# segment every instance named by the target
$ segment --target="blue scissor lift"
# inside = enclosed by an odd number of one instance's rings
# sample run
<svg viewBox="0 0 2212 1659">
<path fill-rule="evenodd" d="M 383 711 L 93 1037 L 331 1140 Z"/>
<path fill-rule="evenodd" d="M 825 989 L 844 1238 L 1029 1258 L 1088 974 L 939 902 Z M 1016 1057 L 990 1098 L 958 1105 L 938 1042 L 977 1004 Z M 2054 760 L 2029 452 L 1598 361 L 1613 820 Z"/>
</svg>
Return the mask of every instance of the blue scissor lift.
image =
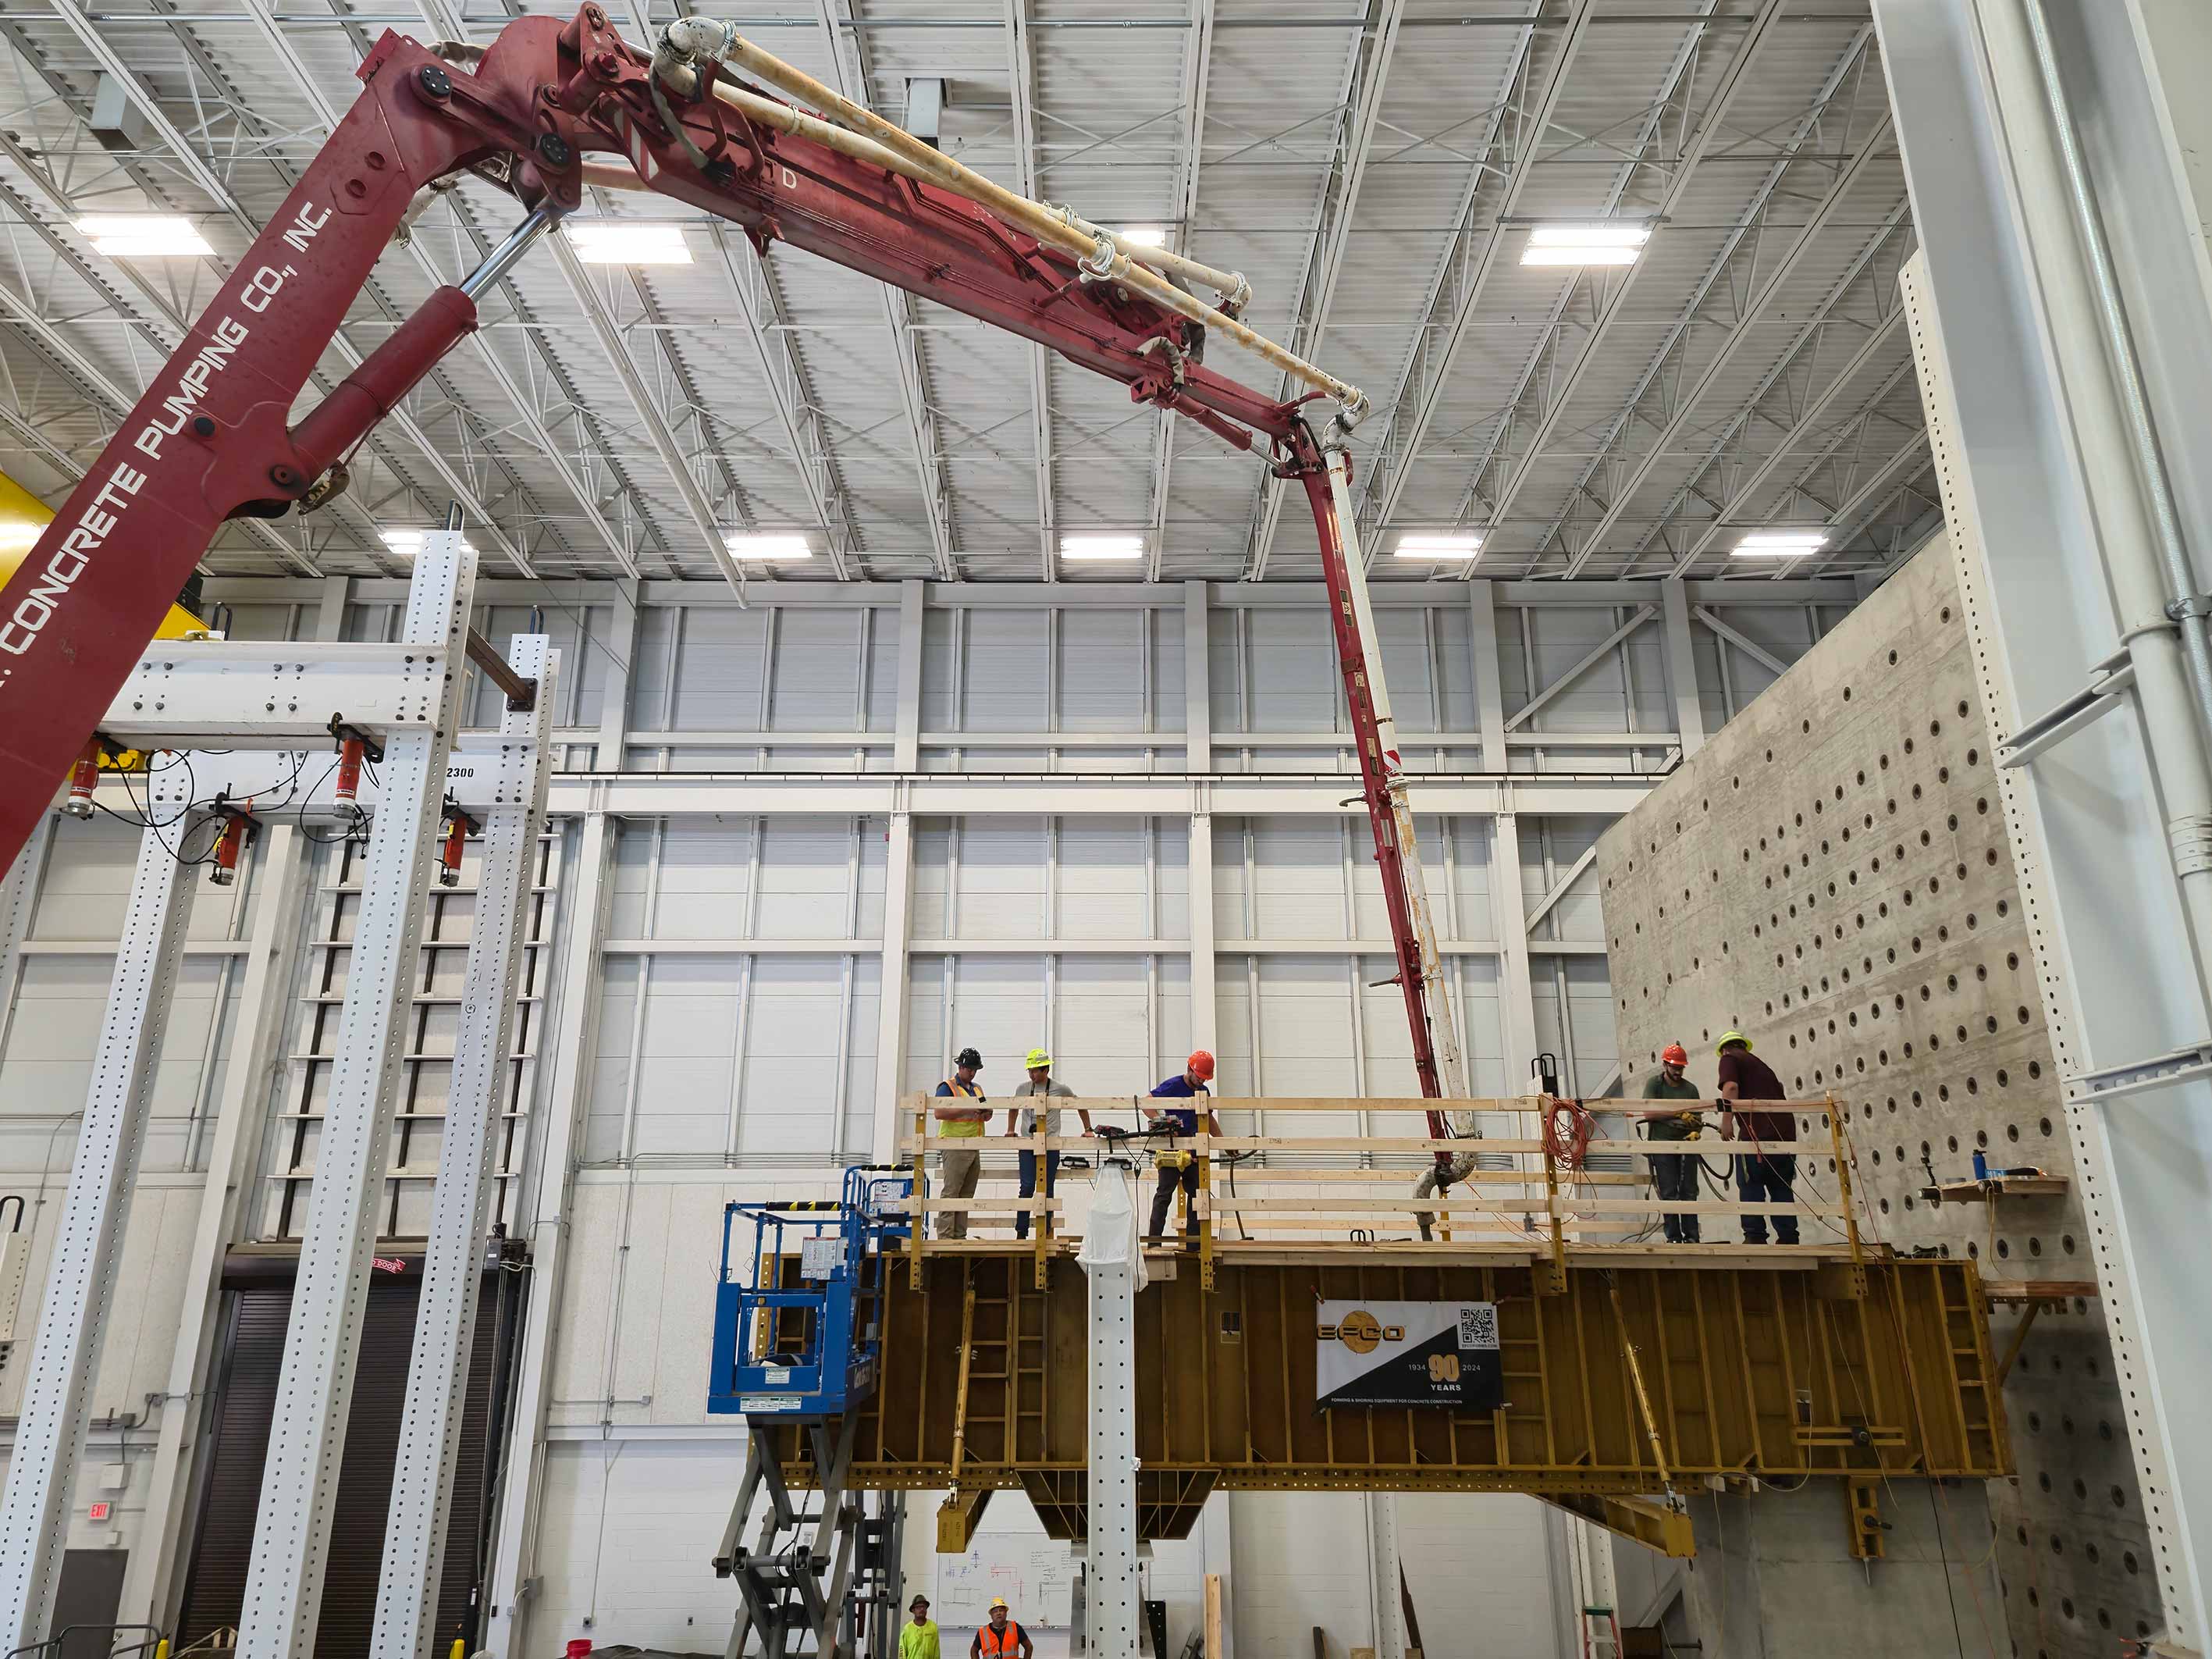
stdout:
<svg viewBox="0 0 2212 1659">
<path fill-rule="evenodd" d="M 743 1599 L 726 1659 L 740 1659 L 756 1633 L 765 1659 L 878 1659 L 891 1653 L 897 1620 L 899 1507 L 891 1494 L 849 1494 L 846 1486 L 858 1409 L 878 1382 L 884 1278 L 911 1224 L 902 1207 L 912 1194 L 911 1169 L 848 1168 L 839 1199 L 775 1202 L 733 1201 L 726 1207 L 708 1404 L 710 1413 L 744 1415 L 749 1430 L 746 1469 L 714 1565 L 718 1576 L 736 1578 Z M 785 1484 L 772 1437 L 783 1423 L 796 1423 L 811 1455 L 821 1507 L 802 1511 Z M 757 1497 L 768 1499 L 750 1548 L 742 1540 Z"/>
</svg>

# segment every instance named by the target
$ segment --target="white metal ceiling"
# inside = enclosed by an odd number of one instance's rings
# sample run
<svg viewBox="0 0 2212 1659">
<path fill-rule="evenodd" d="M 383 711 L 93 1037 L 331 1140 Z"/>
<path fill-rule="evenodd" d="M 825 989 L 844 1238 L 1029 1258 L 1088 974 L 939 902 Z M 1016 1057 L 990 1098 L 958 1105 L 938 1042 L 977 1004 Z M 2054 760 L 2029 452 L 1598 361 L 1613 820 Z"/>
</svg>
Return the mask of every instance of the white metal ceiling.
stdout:
<svg viewBox="0 0 2212 1659">
<path fill-rule="evenodd" d="M 1378 578 L 1774 574 L 1727 556 L 1741 526 L 1827 525 L 1829 548 L 1786 574 L 1882 569 L 1936 522 L 1930 463 L 1894 285 L 1913 234 L 1865 0 L 752 0 L 740 27 L 798 65 L 898 118 L 911 76 L 947 81 L 943 147 L 984 173 L 1106 223 L 1167 225 L 1182 250 L 1250 276 L 1254 325 L 1368 390 L 1376 410 L 1357 433 L 1362 520 Z M 1060 531 L 1146 529 L 1153 576 L 1311 580 L 1318 572 L 1306 509 L 1250 459 L 1014 339 L 784 248 L 762 260 L 742 237 L 682 208 L 628 197 L 601 210 L 690 220 L 694 264 L 627 271 L 532 254 L 486 310 L 487 325 L 374 439 L 339 506 L 305 520 L 228 529 L 206 562 L 211 570 L 354 573 L 391 568 L 377 529 L 428 522 L 459 498 L 494 571 L 715 578 L 708 530 L 802 528 L 827 556 L 781 576 L 1127 579 L 1128 567 L 1054 568 Z M 353 67 L 381 30 L 488 41 L 514 4 L 289 0 L 0 0 L 0 465 L 53 500 L 79 474 L 354 94 Z M 447 193 L 385 258 L 323 370 L 331 385 L 432 288 L 464 272 L 515 217 L 513 204 L 474 179 Z M 1520 266 L 1521 228 L 1532 218 L 1664 214 L 1638 266 L 1582 271 Z M 193 215 L 220 258 L 121 264 L 97 255 L 69 226 L 80 213 L 155 209 Z M 119 69 L 148 131 L 135 151 L 102 149 L 88 125 L 97 76 Z M 1387 556 L 1401 532 L 1450 526 L 1484 533 L 1480 561 L 1437 568 Z M 1218 342 L 1211 363 L 1271 388 L 1274 373 Z M 634 0 L 614 13 L 634 38 L 644 31 Z"/>
</svg>

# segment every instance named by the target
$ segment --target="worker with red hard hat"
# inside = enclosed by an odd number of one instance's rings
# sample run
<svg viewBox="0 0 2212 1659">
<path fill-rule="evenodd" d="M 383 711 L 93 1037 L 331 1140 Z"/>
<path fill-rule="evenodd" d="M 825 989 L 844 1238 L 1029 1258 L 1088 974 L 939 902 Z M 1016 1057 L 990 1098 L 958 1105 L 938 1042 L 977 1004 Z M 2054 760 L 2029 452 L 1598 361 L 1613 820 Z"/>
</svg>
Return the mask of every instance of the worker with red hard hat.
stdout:
<svg viewBox="0 0 2212 1659">
<path fill-rule="evenodd" d="M 1188 1203 L 1185 1233 L 1194 1241 L 1197 1231 L 1196 1195 L 1198 1186 L 1198 1160 L 1189 1152 L 1172 1152 L 1158 1156 L 1159 1175 L 1146 1236 L 1156 1242 L 1164 1236 L 1168 1212 L 1179 1183 Z M 1155 1097 L 1194 1098 L 1206 1096 L 1216 1069 L 1212 1054 L 1200 1048 L 1190 1054 L 1182 1071 L 1165 1079 L 1149 1092 Z M 1182 1134 L 1196 1135 L 1199 1116 L 1195 1108 L 1145 1109 L 1147 1116 Z M 1207 1132 L 1214 1136 L 1223 1133 L 1218 1118 L 1210 1107 L 1206 1110 Z"/>
<path fill-rule="evenodd" d="M 1689 1102 L 1687 1108 L 1648 1109 L 1643 1114 L 1647 1138 L 1653 1142 L 1689 1142 L 1696 1140 L 1703 1122 L 1696 1109 L 1705 1098 L 1698 1086 L 1686 1077 L 1687 1052 L 1680 1043 L 1670 1043 L 1662 1052 L 1660 1070 L 1650 1076 L 1644 1089 L 1644 1098 Z M 1695 1202 L 1698 1192 L 1698 1172 L 1702 1157 L 1693 1153 L 1655 1155 L 1649 1158 L 1654 1188 L 1659 1199 Z M 1698 1212 L 1688 1211 L 1663 1212 L 1664 1237 L 1670 1243 L 1701 1243 Z"/>
</svg>

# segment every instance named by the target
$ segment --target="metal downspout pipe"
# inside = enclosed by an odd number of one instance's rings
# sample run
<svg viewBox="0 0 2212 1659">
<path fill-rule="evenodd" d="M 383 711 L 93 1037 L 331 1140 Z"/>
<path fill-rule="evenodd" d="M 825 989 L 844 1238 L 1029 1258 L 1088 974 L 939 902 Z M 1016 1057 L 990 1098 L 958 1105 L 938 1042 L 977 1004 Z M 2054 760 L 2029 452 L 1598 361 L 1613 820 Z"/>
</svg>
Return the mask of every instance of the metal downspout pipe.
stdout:
<svg viewBox="0 0 2212 1659">
<path fill-rule="evenodd" d="M 2099 551 L 2135 680 L 2142 735 L 2166 821 L 2168 848 L 2197 966 L 2200 1001 L 2212 1019 L 2212 647 L 2196 578 L 2181 538 L 2112 265 L 2050 35 L 2043 0 L 1980 0 L 1984 40 L 2010 142 L 2023 223 L 2030 237 L 2094 520 L 2099 532 Z M 2005 108 L 2008 82 L 2016 101 Z"/>
<path fill-rule="evenodd" d="M 2212 632 L 2191 560 L 2182 538 L 2170 480 L 2150 416 L 2140 364 L 2119 294 L 2115 263 L 2089 185 L 2080 142 L 2049 30 L 2045 0 L 2022 0 L 2035 48 L 2038 66 L 2053 121 L 2072 214 L 2087 257 L 2096 291 L 2099 315 L 2139 466 L 2154 518 L 2157 544 L 2171 597 L 2166 613 L 2178 623 L 2201 716 L 2212 734 Z"/>
</svg>

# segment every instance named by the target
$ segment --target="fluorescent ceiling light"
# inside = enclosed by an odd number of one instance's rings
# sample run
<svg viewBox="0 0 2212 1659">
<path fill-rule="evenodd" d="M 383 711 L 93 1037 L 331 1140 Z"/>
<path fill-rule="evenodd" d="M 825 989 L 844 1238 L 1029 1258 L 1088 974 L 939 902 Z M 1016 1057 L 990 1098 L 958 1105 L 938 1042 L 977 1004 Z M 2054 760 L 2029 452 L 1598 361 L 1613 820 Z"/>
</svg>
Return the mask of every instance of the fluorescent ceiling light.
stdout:
<svg viewBox="0 0 2212 1659">
<path fill-rule="evenodd" d="M 212 256 L 213 249 L 190 220 L 180 216 L 153 215 L 95 215 L 75 220 L 75 229 L 91 240 L 96 251 L 110 258 L 128 258 Z"/>
<path fill-rule="evenodd" d="M 731 534 L 725 538 L 730 554 L 740 559 L 765 562 L 797 561 L 812 558 L 814 552 L 805 536 L 795 533 L 760 533 L 753 534 Z"/>
<path fill-rule="evenodd" d="M 690 264 L 693 259 L 682 225 L 678 223 L 599 218 L 565 221 L 563 228 L 578 258 L 584 262 L 632 265 Z"/>
<path fill-rule="evenodd" d="M 1623 265 L 1633 263 L 1650 235 L 1650 225 L 1637 222 L 1616 221 L 1541 225 L 1531 229 L 1520 262 L 1525 265 Z"/>
<path fill-rule="evenodd" d="M 1397 557 L 1436 560 L 1468 559 L 1477 556 L 1483 542 L 1482 535 L 1474 532 L 1410 532 L 1401 535 L 1392 554 Z"/>
<path fill-rule="evenodd" d="M 1734 556 L 1799 556 L 1816 551 L 1828 540 L 1826 531 L 1817 528 L 1754 531 L 1747 532 L 1740 538 L 1733 550 Z"/>
<path fill-rule="evenodd" d="M 1164 246 L 1168 240 L 1168 232 L 1163 226 L 1139 225 L 1123 228 L 1117 234 L 1123 241 L 1149 246 Z"/>
<path fill-rule="evenodd" d="M 412 557 L 419 554 L 425 538 L 434 532 L 419 528 L 397 528 L 380 532 L 380 538 L 392 551 L 403 556 Z M 471 552 L 477 550 L 465 538 L 462 546 Z"/>
<path fill-rule="evenodd" d="M 1077 561 L 1135 560 L 1143 556 L 1146 550 L 1144 536 L 1132 533 L 1066 534 L 1060 540 L 1060 555 L 1064 560 Z"/>
</svg>

